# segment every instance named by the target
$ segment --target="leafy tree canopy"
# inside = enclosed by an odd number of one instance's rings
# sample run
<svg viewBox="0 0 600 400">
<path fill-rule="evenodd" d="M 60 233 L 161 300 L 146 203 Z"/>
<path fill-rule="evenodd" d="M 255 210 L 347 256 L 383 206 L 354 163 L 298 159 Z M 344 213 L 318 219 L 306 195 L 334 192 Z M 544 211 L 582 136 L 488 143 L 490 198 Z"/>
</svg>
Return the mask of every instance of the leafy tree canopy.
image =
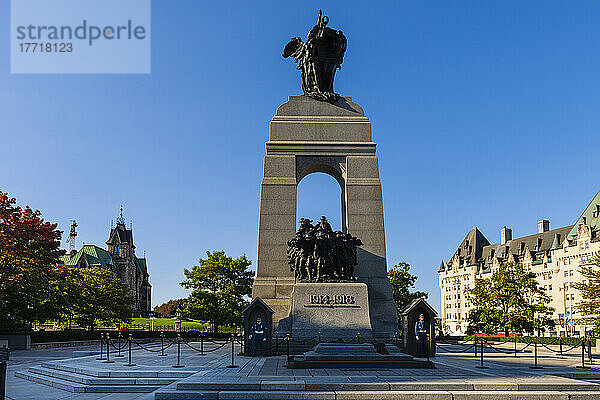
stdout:
<svg viewBox="0 0 600 400">
<path fill-rule="evenodd" d="M 595 322 L 595 332 L 600 332 L 600 258 L 595 258 L 592 266 L 585 266 L 581 268 L 581 273 L 585 279 L 584 281 L 572 284 L 574 285 L 572 286 L 579 290 L 582 297 L 582 301 L 578 303 L 576 307 L 582 314 L 591 317 L 589 318 Z"/>
<path fill-rule="evenodd" d="M 547 305 L 550 301 L 549 297 L 539 285 L 534 273 L 525 271 L 521 263 L 502 263 L 499 268 L 488 279 L 476 279 L 474 287 L 467 291 L 467 297 L 474 307 L 471 311 L 468 318 L 469 323 L 468 332 L 475 332 L 482 331 L 488 333 L 495 333 L 502 330 L 508 337 L 509 331 L 525 332 L 532 332 L 536 329 L 553 326 L 553 322 L 550 317 L 553 309 Z"/>
<path fill-rule="evenodd" d="M 57 225 L 44 221 L 39 210 L 34 211 L 28 207 L 24 209 L 16 205 L 16 200 L 0 190 L 0 327 L 4 329 L 14 329 L 24 323 L 42 322 L 57 317 L 59 313 L 53 289 L 57 276 L 56 267 L 63 252 L 60 248 L 60 240 L 62 232 L 56 229 Z"/>
<path fill-rule="evenodd" d="M 393 297 L 396 305 L 398 316 L 399 325 L 401 325 L 401 312 L 410 301 L 419 298 L 427 298 L 429 294 L 419 291 L 410 291 L 415 288 L 414 284 L 418 278 L 410 273 L 410 266 L 408 263 L 401 261 L 393 267 L 387 272 L 392 287 Z"/>
<path fill-rule="evenodd" d="M 226 255 L 224 251 L 206 252 L 207 258 L 198 260 L 200 264 L 184 270 L 185 280 L 180 285 L 193 291 L 185 302 L 184 315 L 190 318 L 210 322 L 216 333 L 220 325 L 241 325 L 243 321 L 242 311 L 248 304 L 248 298 L 251 294 L 254 273 L 247 268 L 252 264 L 245 254 L 235 259 Z"/>
<path fill-rule="evenodd" d="M 166 302 L 159 306 L 154 307 L 154 312 L 159 313 L 163 318 L 175 317 L 177 308 L 184 305 L 186 299 L 172 299 Z"/>
<path fill-rule="evenodd" d="M 64 298 L 68 308 L 72 313 L 72 317 L 79 325 L 87 327 L 92 330 L 98 321 L 107 324 L 112 324 L 122 322 L 127 322 L 131 321 L 133 299 L 128 289 L 121 280 L 115 277 L 112 270 L 99 267 L 89 267 L 91 268 L 71 269 L 65 276 L 63 287 Z"/>
</svg>

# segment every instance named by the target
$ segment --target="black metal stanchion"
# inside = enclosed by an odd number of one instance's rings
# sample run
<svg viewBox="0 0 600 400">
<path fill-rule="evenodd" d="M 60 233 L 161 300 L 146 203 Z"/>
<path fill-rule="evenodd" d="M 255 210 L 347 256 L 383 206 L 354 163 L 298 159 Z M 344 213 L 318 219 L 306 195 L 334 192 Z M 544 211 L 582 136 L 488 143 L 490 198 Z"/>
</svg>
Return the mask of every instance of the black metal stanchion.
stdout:
<svg viewBox="0 0 600 400">
<path fill-rule="evenodd" d="M 474 356 L 476 357 L 478 356 L 477 345 L 478 340 L 476 335 L 474 338 Z"/>
<path fill-rule="evenodd" d="M 517 336 L 515 333 L 514 338 L 514 357 L 517 357 Z"/>
<path fill-rule="evenodd" d="M 104 356 L 103 355 L 103 350 L 104 338 L 104 334 L 102 333 L 100 333 L 100 356 L 95 360 L 105 360 Z"/>
<path fill-rule="evenodd" d="M 6 396 L 6 382 L 7 362 L 9 359 L 10 354 L 8 348 L 0 348 L 0 400 L 5 400 Z"/>
<path fill-rule="evenodd" d="M 207 354 L 204 351 L 204 334 L 201 334 L 200 337 L 201 343 L 199 356 L 204 356 Z"/>
<path fill-rule="evenodd" d="M 321 343 L 321 333 L 322 332 L 318 331 L 317 340 L 317 344 Z"/>
<path fill-rule="evenodd" d="M 164 346 L 164 332 L 161 331 L 160 335 L 161 341 L 161 354 L 157 355 L 160 357 L 163 357 L 167 355 L 164 352 L 165 347 Z"/>
<path fill-rule="evenodd" d="M 132 363 L 132 343 L 133 337 L 132 339 L 132 334 L 129 334 L 128 337 L 128 363 L 122 365 L 132 367 L 130 366 L 134 366 L 137 364 Z"/>
<path fill-rule="evenodd" d="M 289 363 L 291 359 L 290 358 L 290 335 L 288 334 L 286 334 L 286 338 L 287 344 L 286 343 L 287 351 L 286 349 L 287 355 L 287 362 Z"/>
<path fill-rule="evenodd" d="M 589 337 L 587 338 L 588 348 L 588 362 L 590 365 L 593 364 L 592 353 L 591 341 L 591 337 Z"/>
<path fill-rule="evenodd" d="M 118 343 L 118 354 L 114 357 L 116 358 L 120 358 L 125 356 L 121 353 L 121 342 L 122 336 L 121 332 L 118 332 L 118 339 L 117 337 Z"/>
<path fill-rule="evenodd" d="M 481 343 L 480 354 L 480 365 L 476 366 L 476 368 L 485 369 L 489 368 L 486 366 L 484 366 L 484 339 L 482 336 L 480 339 Z M 475 344 L 475 348 L 476 346 L 478 344 Z"/>
<path fill-rule="evenodd" d="M 533 366 L 529 366 L 529 368 L 534 369 L 542 369 L 543 367 L 538 365 L 538 338 L 537 335 L 534 339 L 534 364 Z"/>
<path fill-rule="evenodd" d="M 427 362 L 430 362 L 430 358 L 431 342 L 430 336 L 431 335 L 427 334 L 427 341 L 426 354 L 426 358 Z"/>
<path fill-rule="evenodd" d="M 560 358 L 562 359 L 564 358 L 563 353 L 562 337 L 559 336 L 559 350 Z"/>
<path fill-rule="evenodd" d="M 235 341 L 235 337 L 232 333 L 231 340 L 231 365 L 228 365 L 225 367 L 230 368 L 237 368 L 240 366 L 236 365 L 235 364 L 234 355 Z"/>
<path fill-rule="evenodd" d="M 395 344 L 396 347 L 398 347 L 398 332 L 396 332 L 394 336 Z"/>
<path fill-rule="evenodd" d="M 275 336 L 275 355 L 279 355 L 279 337 L 277 336 Z"/>
<path fill-rule="evenodd" d="M 105 363 L 114 363 L 114 361 L 111 361 L 110 358 L 110 336 L 107 332 L 106 334 L 106 360 L 102 362 Z"/>
<path fill-rule="evenodd" d="M 360 332 L 357 332 L 357 340 L 358 344 L 361 344 L 361 339 Z"/>
<path fill-rule="evenodd" d="M 185 366 L 183 365 L 181 365 L 181 341 L 182 339 L 180 334 L 178 334 L 177 337 L 177 364 L 172 366 L 174 368 L 181 368 Z"/>
<path fill-rule="evenodd" d="M 581 338 L 581 365 L 575 366 L 578 368 L 584 368 L 586 369 L 591 367 L 586 366 L 585 363 L 585 342 L 584 338 Z"/>
</svg>

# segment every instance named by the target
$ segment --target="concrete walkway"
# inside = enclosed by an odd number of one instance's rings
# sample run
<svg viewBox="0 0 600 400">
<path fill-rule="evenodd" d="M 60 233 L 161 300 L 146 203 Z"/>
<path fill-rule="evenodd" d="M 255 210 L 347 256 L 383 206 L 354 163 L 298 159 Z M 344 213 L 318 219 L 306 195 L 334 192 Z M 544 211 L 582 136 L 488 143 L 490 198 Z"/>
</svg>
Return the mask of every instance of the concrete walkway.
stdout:
<svg viewBox="0 0 600 400">
<path fill-rule="evenodd" d="M 575 399 L 572 392 L 589 399 L 600 398 L 600 364 L 594 364 L 588 369 L 576 368 L 580 364 L 579 349 L 573 350 L 562 360 L 553 353 L 539 348 L 538 364 L 544 369 L 529 369 L 533 362 L 533 353 L 520 353 L 518 357 L 486 350 L 484 362 L 487 369 L 474 368 L 481 362 L 471 351 L 458 353 L 467 346 L 442 345 L 452 352 L 438 351 L 439 356 L 434 359 L 438 369 L 353 369 L 351 365 L 346 368 L 320 369 L 289 369 L 285 367 L 285 356 L 263 358 L 235 357 L 236 368 L 227 368 L 231 363 L 231 349 L 228 345 L 205 356 L 199 356 L 197 351 L 184 346 L 182 350 L 182 368 L 172 368 L 177 363 L 174 345 L 167 351 L 168 357 L 158 357 L 158 348 L 150 348 L 155 351 L 134 350 L 133 355 L 134 368 L 123 366 L 127 358 L 114 359 L 116 363 L 106 364 L 92 356 L 73 359 L 69 358 L 73 350 L 98 349 L 88 347 L 80 348 L 16 351 L 11 353 L 7 381 L 7 394 L 9 399 L 17 400 L 26 399 L 133 399 L 190 398 L 191 393 L 201 391 L 210 398 L 222 398 L 226 395 L 247 396 L 249 392 L 255 399 L 259 393 L 272 397 L 296 398 L 290 392 L 297 394 L 318 390 L 319 398 L 342 398 L 350 392 L 357 398 L 399 398 L 419 392 L 419 398 L 430 392 L 430 398 L 446 398 L 452 388 L 454 398 L 464 392 L 470 396 L 492 390 L 491 398 L 505 397 L 507 391 L 513 397 L 518 393 L 528 392 L 528 398 L 537 393 L 546 394 L 545 398 Z M 15 377 L 15 372 L 41 367 L 42 363 L 67 370 L 83 372 L 86 379 L 97 377 L 120 379 L 127 377 L 145 377 L 149 374 L 158 378 L 172 377 L 170 384 L 166 379 L 154 393 L 74 393 Z M 247 391 L 243 394 L 231 392 L 236 388 Z M 503 345 L 501 349 L 511 350 L 511 345 Z"/>
</svg>

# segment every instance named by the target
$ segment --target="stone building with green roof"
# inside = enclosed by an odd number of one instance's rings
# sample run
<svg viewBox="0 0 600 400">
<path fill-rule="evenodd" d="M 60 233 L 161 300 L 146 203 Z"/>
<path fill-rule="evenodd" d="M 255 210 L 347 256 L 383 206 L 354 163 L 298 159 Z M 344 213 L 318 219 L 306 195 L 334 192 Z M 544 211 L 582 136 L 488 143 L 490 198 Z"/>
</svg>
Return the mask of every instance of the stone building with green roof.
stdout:
<svg viewBox="0 0 600 400">
<path fill-rule="evenodd" d="M 538 233 L 513 239 L 512 230 L 505 226 L 500 231 L 500 242 L 492 244 L 476 226 L 470 230 L 450 259 L 446 263 L 442 262 L 438 271 L 441 294 L 441 313 L 443 329 L 449 334 L 465 334 L 468 323 L 467 319 L 472 307 L 468 299 L 467 290 L 473 287 L 476 279 L 487 278 L 503 263 L 510 262 L 521 263 L 525 269 L 534 273 L 540 286 L 547 292 L 551 299 L 550 306 L 554 308 L 554 319 L 556 323 L 556 330 L 550 333 L 555 335 L 580 334 L 593 328 L 593 324 L 577 311 L 576 304 L 582 300 L 580 294 L 572 285 L 585 279 L 580 273 L 581 267 L 591 266 L 595 257 L 600 257 L 600 190 L 573 225 L 550 230 L 549 220 L 538 221 Z"/>
<path fill-rule="evenodd" d="M 138 258 L 135 253 L 132 229 L 127 229 L 122 215 L 117 221 L 116 226 L 111 229 L 105 249 L 93 244 L 86 244 L 79 250 L 61 257 L 62 265 L 72 268 L 79 268 L 98 267 L 111 269 L 115 275 L 127 285 L 134 299 L 133 312 L 133 317 L 147 317 L 151 309 L 151 289 L 146 258 Z"/>
</svg>

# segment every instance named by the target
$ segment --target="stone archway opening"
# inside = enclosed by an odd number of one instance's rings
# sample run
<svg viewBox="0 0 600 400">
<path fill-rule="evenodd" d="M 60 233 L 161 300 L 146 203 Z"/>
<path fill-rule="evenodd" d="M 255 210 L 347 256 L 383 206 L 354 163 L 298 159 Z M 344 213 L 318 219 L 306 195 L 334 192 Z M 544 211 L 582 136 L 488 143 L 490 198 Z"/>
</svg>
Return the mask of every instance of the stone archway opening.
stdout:
<svg viewBox="0 0 600 400">
<path fill-rule="evenodd" d="M 296 228 L 298 228 L 298 222 L 300 218 L 307 218 L 314 221 L 322 215 L 326 216 L 333 230 L 342 230 L 342 222 L 344 219 L 342 215 L 343 206 L 342 187 L 338 181 L 329 174 L 322 172 L 315 172 L 307 175 L 297 184 L 297 192 Z"/>
</svg>

